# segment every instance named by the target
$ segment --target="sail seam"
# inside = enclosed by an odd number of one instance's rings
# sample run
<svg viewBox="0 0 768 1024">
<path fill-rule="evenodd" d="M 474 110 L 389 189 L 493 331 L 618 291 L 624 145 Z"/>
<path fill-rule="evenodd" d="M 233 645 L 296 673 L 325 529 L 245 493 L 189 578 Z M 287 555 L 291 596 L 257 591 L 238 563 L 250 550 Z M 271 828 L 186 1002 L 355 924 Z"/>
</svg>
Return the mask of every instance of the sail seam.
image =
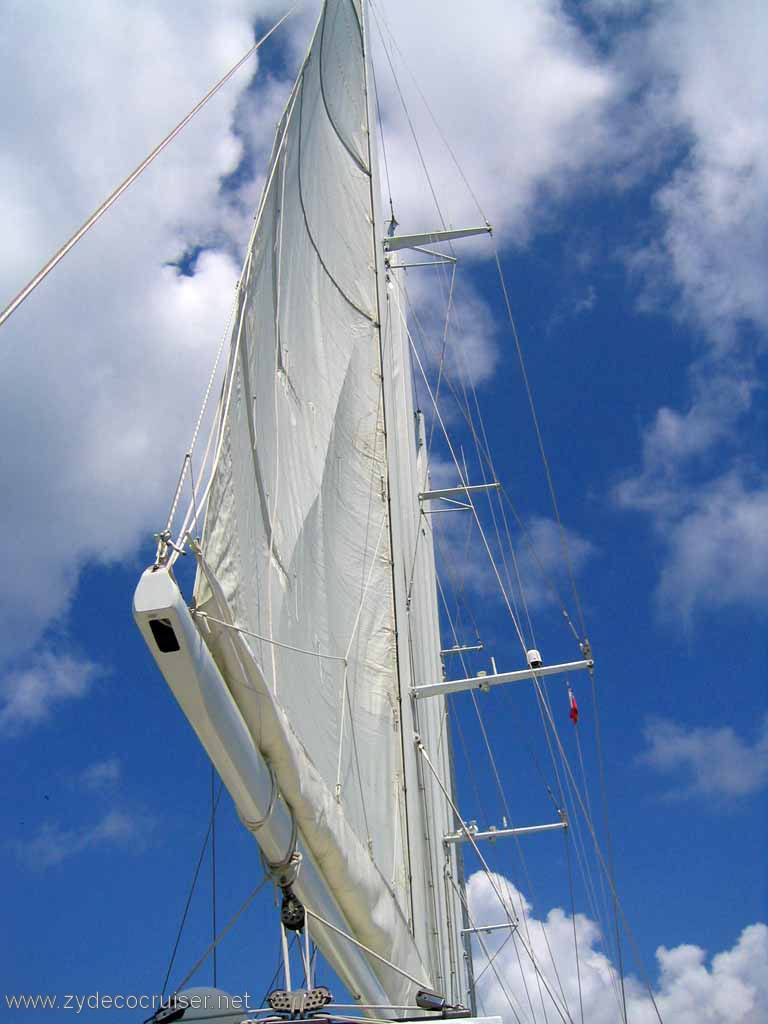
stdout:
<svg viewBox="0 0 768 1024">
<path fill-rule="evenodd" d="M 242 344 L 239 348 L 240 372 L 245 402 L 246 419 L 249 433 L 251 454 L 258 497 L 271 554 L 285 579 L 289 578 L 279 552 L 276 547 L 273 526 L 273 516 L 270 509 L 261 466 L 257 451 L 255 427 L 253 420 L 253 407 L 254 401 L 246 358 L 245 348 Z M 277 344 L 279 349 L 279 338 Z"/>
<path fill-rule="evenodd" d="M 326 4 L 323 16 L 318 59 L 319 63 L 319 71 L 320 91 L 328 120 L 343 147 L 355 163 L 365 175 L 369 177 L 371 173 L 370 169 L 354 151 L 342 135 L 331 112 L 326 93 L 323 70 L 324 64 L 325 29 L 328 9 Z M 338 15 L 338 4 L 336 11 Z"/>
<path fill-rule="evenodd" d="M 355 20 L 360 38 L 361 46 L 364 52 L 365 47 L 363 29 L 355 0 L 349 0 L 352 7 L 355 18 Z"/>
<path fill-rule="evenodd" d="M 298 194 L 304 223 L 310 243 L 317 256 L 320 265 L 332 283 L 348 304 L 367 320 L 375 325 L 377 321 L 374 317 L 359 306 L 354 301 L 344 290 L 329 269 L 321 254 L 310 227 L 304 199 L 302 183 L 302 150 L 304 94 L 304 77 L 303 74 L 299 98 L 299 123 L 297 164 Z"/>
</svg>

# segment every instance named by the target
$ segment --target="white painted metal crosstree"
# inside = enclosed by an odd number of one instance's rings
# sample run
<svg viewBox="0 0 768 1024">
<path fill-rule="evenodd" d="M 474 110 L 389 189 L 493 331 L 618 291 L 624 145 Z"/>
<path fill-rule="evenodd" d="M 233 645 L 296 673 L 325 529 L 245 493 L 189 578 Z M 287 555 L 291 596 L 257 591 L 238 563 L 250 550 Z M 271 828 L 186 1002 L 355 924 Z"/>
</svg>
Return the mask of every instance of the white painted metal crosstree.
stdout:
<svg viewBox="0 0 768 1024">
<path fill-rule="evenodd" d="M 593 668 L 594 662 L 591 658 L 578 661 L 513 671 L 512 672 L 485 674 L 466 678 L 416 686 L 413 690 L 413 697 L 420 698 L 475 689 L 486 691 L 491 687 L 504 683 L 518 682 L 558 674 L 573 672 Z"/>
</svg>

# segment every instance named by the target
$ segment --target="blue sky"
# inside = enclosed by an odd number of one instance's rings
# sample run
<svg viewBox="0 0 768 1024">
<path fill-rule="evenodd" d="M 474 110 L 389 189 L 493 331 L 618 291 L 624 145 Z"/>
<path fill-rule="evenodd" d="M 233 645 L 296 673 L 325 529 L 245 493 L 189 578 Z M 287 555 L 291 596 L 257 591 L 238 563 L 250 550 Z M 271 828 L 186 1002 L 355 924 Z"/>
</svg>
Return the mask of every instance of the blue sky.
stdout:
<svg viewBox="0 0 768 1024">
<path fill-rule="evenodd" d="M 716 990 L 730 993 L 715 1022 L 768 1020 L 768 996 L 761 984 L 768 932 L 742 930 L 768 918 L 765 864 L 768 734 L 765 637 L 768 566 L 765 365 L 768 214 L 767 17 L 760 3 L 620 2 L 485 4 L 481 13 L 391 2 L 385 16 L 495 231 L 595 653 L 617 885 L 638 945 L 671 1020 L 696 1021 Z M 8 767 L 1 780 L 7 822 L 0 857 L 7 884 L 5 964 L 11 992 L 153 992 L 162 980 L 208 813 L 209 765 L 153 665 L 130 618 L 130 597 L 162 522 L 228 309 L 274 125 L 313 18 L 301 13 L 265 57 L 249 86 L 247 73 L 220 96 L 3 329 L 4 470 L 0 741 Z M 256 19 L 266 26 L 280 6 L 256 0 L 165 10 L 148 0 L 134 9 L 79 3 L 10 9 L 0 74 L 13 101 L 0 177 L 0 204 L 7 226 L 0 251 L 1 294 L 9 298 L 113 186 L 248 46 Z M 498 473 L 553 573 L 560 563 L 549 498 L 488 243 L 470 242 L 462 250 L 459 345 L 478 391 Z M 482 705 L 516 825 L 548 820 L 552 810 L 528 747 L 547 757 L 530 690 L 484 696 Z M 396 213 L 404 231 L 434 227 L 434 212 L 387 67 L 376 65 Z M 562 839 L 536 835 L 524 847 L 535 894 L 528 890 L 516 852 L 494 844 L 488 862 L 522 889 L 537 920 L 570 903 Z M 217 837 L 220 923 L 232 914 L 260 875 L 257 852 L 225 797 Z M 218 979 L 231 991 L 265 988 L 275 966 L 276 945 L 252 912 L 222 946 Z M 402 86 L 448 219 L 454 225 L 477 223 L 476 207 L 426 114 L 403 65 Z M 517 644 L 474 540 L 467 593 L 487 648 L 472 667 L 519 665 Z M 529 594 L 545 662 L 575 658 L 573 639 L 532 576 Z M 210 909 L 205 872 L 178 957 L 176 982 L 209 941 Z M 478 809 L 468 765 L 458 754 L 459 792 L 466 817 L 500 825 L 503 810 L 492 786 Z M 593 802 L 600 803 L 587 676 L 573 678 Z M 475 769 L 488 775 L 471 703 L 456 701 Z M 548 684 L 564 742 L 575 758 L 564 684 Z M 408 294 L 429 321 L 429 270 L 408 274 Z M 703 974 L 692 947 L 727 955 Z M 594 1020 L 615 1019 L 615 1005 L 595 997 Z M 445 406 L 454 440 L 469 445 L 459 418 Z M 455 557 L 458 527 L 444 526 L 444 544 Z M 576 911 L 592 916 L 577 877 Z M 655 950 L 673 950 L 660 973 Z M 488 1009 L 504 1009 L 490 987 Z M 6 1019 L 47 1019 L 30 1011 Z"/>
</svg>

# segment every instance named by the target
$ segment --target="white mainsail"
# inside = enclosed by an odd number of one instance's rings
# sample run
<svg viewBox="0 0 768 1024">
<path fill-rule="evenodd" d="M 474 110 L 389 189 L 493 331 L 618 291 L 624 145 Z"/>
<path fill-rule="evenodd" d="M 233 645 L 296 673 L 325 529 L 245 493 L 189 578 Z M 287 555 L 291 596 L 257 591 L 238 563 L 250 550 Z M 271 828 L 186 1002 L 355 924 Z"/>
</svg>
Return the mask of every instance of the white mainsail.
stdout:
<svg viewBox="0 0 768 1024">
<path fill-rule="evenodd" d="M 279 131 L 270 176 L 243 283 L 243 324 L 236 343 L 233 389 L 218 468 L 210 494 L 203 545 L 206 561 L 222 587 L 236 624 L 317 656 L 251 639 L 252 651 L 304 750 L 333 796 L 338 784 L 347 822 L 405 905 L 404 848 L 396 824 L 401 818 L 395 782 L 400 760 L 399 738 L 392 726 L 398 703 L 389 536 L 385 483 L 387 474 L 379 360 L 377 296 L 361 37 L 356 11 L 350 0 L 334 0 L 327 8 Z M 207 610 L 205 580 L 202 576 L 195 591 L 198 603 Z M 328 65 L 336 73 L 341 59 L 347 74 L 322 75 Z"/>
<path fill-rule="evenodd" d="M 218 421 L 217 458 L 209 492 L 195 596 L 198 623 L 237 708 L 227 712 L 239 732 L 241 716 L 257 752 L 266 761 L 318 872 L 296 885 L 310 908 L 320 887 L 337 903 L 350 935 L 373 952 L 369 964 L 390 1002 L 408 1005 L 420 985 L 438 989 L 456 1003 L 466 997 L 466 972 L 461 941 L 455 852 L 447 852 L 441 839 L 453 823 L 448 802 L 417 760 L 413 736 L 424 739 L 446 785 L 450 786 L 447 727 L 442 697 L 421 705 L 417 722 L 409 691 L 415 682 L 440 678 L 439 637 L 431 540 L 420 532 L 418 493 L 426 487 L 425 455 L 417 455 L 410 364 L 396 293 L 386 288 L 367 65 L 365 12 L 360 0 L 327 0 L 305 62 L 278 128 L 267 181 L 245 263 Z M 220 738 L 212 740 L 203 700 L 184 706 L 248 825 L 245 791 Z M 350 967 L 340 972 L 360 998 L 375 1002 L 381 995 Z M 271 825 L 260 821 L 252 830 L 263 846 Z M 339 971 L 338 942 L 324 950 Z"/>
</svg>

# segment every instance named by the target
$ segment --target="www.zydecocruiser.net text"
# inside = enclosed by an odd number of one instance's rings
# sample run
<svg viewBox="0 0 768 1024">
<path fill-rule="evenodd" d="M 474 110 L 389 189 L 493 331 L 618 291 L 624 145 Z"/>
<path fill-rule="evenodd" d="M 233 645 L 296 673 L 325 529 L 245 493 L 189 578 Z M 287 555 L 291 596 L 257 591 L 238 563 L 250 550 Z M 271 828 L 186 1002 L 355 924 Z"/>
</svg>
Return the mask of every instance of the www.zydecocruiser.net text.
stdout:
<svg viewBox="0 0 768 1024">
<path fill-rule="evenodd" d="M 142 994 L 110 994 L 96 992 L 88 994 L 6 994 L 3 1001 L 7 1010 L 61 1010 L 79 1013 L 89 1010 L 145 1010 L 153 1013 L 162 1010 L 180 1008 L 202 1009 L 218 1013 L 247 1011 L 252 1008 L 249 993 L 231 996 L 217 993 L 191 993 L 179 997 Z"/>
</svg>

